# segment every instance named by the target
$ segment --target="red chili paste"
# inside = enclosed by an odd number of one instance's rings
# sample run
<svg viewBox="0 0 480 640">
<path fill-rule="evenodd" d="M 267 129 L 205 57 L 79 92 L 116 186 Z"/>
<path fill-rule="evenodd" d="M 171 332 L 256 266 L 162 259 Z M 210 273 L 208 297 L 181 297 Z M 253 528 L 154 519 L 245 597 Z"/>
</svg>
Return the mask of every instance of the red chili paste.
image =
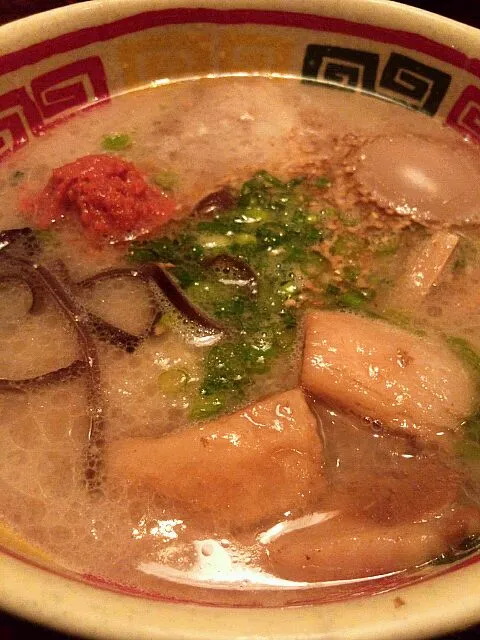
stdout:
<svg viewBox="0 0 480 640">
<path fill-rule="evenodd" d="M 172 218 L 175 208 L 175 201 L 163 192 L 149 185 L 133 164 L 117 157 L 106 155 L 88 155 L 54 170 L 50 179 L 38 198 L 34 207 L 37 224 L 44 228 L 64 217 L 74 214 L 78 216 L 83 227 L 94 237 L 104 237 L 116 241 L 127 240 L 150 232 Z"/>
</svg>

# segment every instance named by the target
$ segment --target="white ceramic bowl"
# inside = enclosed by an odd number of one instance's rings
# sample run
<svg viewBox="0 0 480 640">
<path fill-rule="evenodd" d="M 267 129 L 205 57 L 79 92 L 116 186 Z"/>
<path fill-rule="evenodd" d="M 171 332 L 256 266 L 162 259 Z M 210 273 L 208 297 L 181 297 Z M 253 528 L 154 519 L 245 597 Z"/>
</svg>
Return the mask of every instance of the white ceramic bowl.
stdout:
<svg viewBox="0 0 480 640">
<path fill-rule="evenodd" d="M 236 72 L 280 73 L 347 86 L 354 90 L 377 93 L 441 120 L 480 143 L 480 31 L 434 15 L 383 0 L 271 0 L 230 1 L 220 4 L 210 0 L 94 0 L 13 23 L 1 28 L 0 87 L 0 160 L 46 130 L 87 105 L 159 79 Z M 423 579 L 385 583 L 371 592 L 340 593 L 329 602 L 282 608 L 216 607 L 162 600 L 114 587 L 85 576 L 69 574 L 0 525 L 0 606 L 13 613 L 68 632 L 95 638 L 150 640 L 246 640 L 250 638 L 349 640 L 379 640 L 429 637 L 480 622 L 480 557 L 472 557 Z"/>
</svg>

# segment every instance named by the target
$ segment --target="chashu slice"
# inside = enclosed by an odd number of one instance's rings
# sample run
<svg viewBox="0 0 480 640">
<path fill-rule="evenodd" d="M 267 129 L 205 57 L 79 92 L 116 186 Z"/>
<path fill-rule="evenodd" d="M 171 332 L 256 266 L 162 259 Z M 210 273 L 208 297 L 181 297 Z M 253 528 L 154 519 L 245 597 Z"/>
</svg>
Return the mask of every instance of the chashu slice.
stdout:
<svg viewBox="0 0 480 640">
<path fill-rule="evenodd" d="M 257 523 L 284 516 L 287 511 L 297 515 L 303 513 L 323 488 L 324 480 L 322 473 L 323 449 L 317 431 L 316 419 L 309 408 L 299 388 L 270 396 L 230 415 L 157 438 L 128 438 L 115 441 L 109 446 L 106 457 L 106 472 L 111 479 L 122 478 L 136 484 L 149 487 L 169 500 L 184 506 L 191 512 L 205 514 L 236 529 L 250 528 Z"/>
<path fill-rule="evenodd" d="M 346 517 L 332 513 L 326 515 L 325 521 L 285 533 L 266 544 L 271 572 L 284 579 L 312 582 L 334 580 L 349 580 L 381 575 L 416 567 L 448 551 L 469 536 L 478 533 L 478 509 L 462 507 L 449 507 L 441 511 L 425 514 L 414 522 L 385 526 L 368 521 Z M 293 520 L 289 528 L 296 526 Z"/>
<path fill-rule="evenodd" d="M 301 378 L 303 386 L 315 395 L 364 417 L 379 421 L 386 429 L 420 437 L 424 440 L 441 442 L 442 435 L 459 430 L 462 420 L 473 411 L 476 393 L 474 382 L 462 363 L 442 340 L 421 337 L 380 320 L 339 312 L 317 311 L 307 314 L 305 322 L 305 345 Z"/>
</svg>

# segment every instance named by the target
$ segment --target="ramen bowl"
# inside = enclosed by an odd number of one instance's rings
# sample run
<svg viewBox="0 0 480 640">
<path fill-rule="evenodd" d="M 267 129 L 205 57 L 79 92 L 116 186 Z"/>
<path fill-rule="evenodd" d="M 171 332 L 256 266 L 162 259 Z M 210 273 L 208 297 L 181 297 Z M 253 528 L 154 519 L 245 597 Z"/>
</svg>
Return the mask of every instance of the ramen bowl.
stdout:
<svg viewBox="0 0 480 640">
<path fill-rule="evenodd" d="M 0 59 L 0 162 L 6 162 L 52 128 L 62 127 L 85 108 L 102 116 L 102 108 L 118 95 L 146 87 L 159 87 L 176 80 L 205 77 L 254 75 L 291 78 L 300 83 L 341 91 L 346 102 L 356 93 L 370 94 L 418 113 L 418 118 L 435 118 L 464 137 L 480 143 L 480 34 L 474 29 L 428 13 L 383 0 L 290 0 L 241 3 L 233 0 L 221 6 L 212 1 L 180 3 L 157 0 L 96 0 L 31 17 L 2 27 L 2 51 Z M 102 575 L 84 574 L 64 568 L 61 562 L 0 523 L 0 606 L 13 614 L 86 638 L 153 640 L 191 639 L 228 640 L 253 638 L 378 640 L 426 638 L 480 622 L 480 555 L 473 553 L 455 562 L 424 571 L 389 575 L 379 580 L 330 586 L 321 593 L 297 592 L 280 604 L 264 600 L 261 589 L 253 593 L 247 583 L 241 592 L 220 603 L 187 589 L 170 597 L 107 580 Z"/>
</svg>

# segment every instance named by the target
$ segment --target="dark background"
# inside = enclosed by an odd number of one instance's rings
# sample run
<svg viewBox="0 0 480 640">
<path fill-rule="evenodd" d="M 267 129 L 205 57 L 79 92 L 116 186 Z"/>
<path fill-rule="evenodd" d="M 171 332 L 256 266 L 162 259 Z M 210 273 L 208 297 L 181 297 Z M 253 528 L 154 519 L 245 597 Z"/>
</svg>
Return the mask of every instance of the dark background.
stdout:
<svg viewBox="0 0 480 640">
<path fill-rule="evenodd" d="M 425 9 L 480 28 L 480 0 L 427 0 L 407 1 L 403 3 Z M 0 612 L 0 640 L 69 640 L 70 636 L 56 633 L 13 618 Z M 16 19 L 28 14 L 49 9 L 83 0 L 0 0 L 0 23 Z M 480 625 L 466 631 L 446 636 L 440 640 L 480 640 Z M 456 593 L 451 595 L 456 598 Z"/>
<path fill-rule="evenodd" d="M 480 0 L 421 0 L 415 1 L 403 0 L 403 3 L 437 13 L 470 25 L 480 28 Z"/>
</svg>

